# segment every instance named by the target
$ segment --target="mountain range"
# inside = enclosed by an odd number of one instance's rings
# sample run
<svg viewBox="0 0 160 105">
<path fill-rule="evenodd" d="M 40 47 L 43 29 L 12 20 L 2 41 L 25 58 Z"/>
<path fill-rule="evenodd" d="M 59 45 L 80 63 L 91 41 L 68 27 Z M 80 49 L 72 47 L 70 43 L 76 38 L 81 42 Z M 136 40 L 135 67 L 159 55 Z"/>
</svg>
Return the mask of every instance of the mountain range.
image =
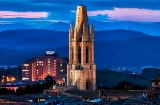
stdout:
<svg viewBox="0 0 160 105">
<path fill-rule="evenodd" d="M 160 50 L 160 37 L 158 36 L 154 36 L 145 34 L 141 32 L 130 30 L 118 29 L 118 30 L 96 31 L 95 32 L 95 62 L 97 66 L 97 69 L 103 69 L 121 66 L 127 67 L 132 66 L 146 66 L 150 65 L 155 66 L 159 66 L 160 56 L 159 54 Z M 0 56 L 1 60 L 0 61 L 0 65 L 19 65 L 27 59 L 29 59 L 35 56 L 43 56 L 46 50 L 52 50 L 56 51 L 59 55 L 59 56 L 63 56 L 68 57 L 68 32 L 59 31 L 42 29 L 19 29 L 15 30 L 9 30 L 0 32 Z"/>
<path fill-rule="evenodd" d="M 110 30 L 120 29 L 131 30 L 139 31 L 149 35 L 160 36 L 160 22 L 151 23 L 141 22 L 122 21 L 105 22 L 89 19 L 89 24 L 93 24 L 94 26 L 95 31 Z M 60 22 L 52 23 L 50 25 L 43 27 L 39 28 L 35 28 L 37 27 L 31 25 L 27 25 L 23 23 L 6 24 L 0 24 L 0 31 L 10 30 L 21 29 L 45 29 L 49 30 L 64 31 L 68 31 L 69 29 L 69 24 L 71 23 L 66 23 L 59 21 Z M 70 22 L 74 25 L 75 23 L 75 21 Z"/>
<path fill-rule="evenodd" d="M 11 30 L 24 29 L 35 29 L 35 27 L 31 25 L 27 25 L 23 23 L 15 23 L 11 24 L 0 24 L 0 31 Z"/>
</svg>

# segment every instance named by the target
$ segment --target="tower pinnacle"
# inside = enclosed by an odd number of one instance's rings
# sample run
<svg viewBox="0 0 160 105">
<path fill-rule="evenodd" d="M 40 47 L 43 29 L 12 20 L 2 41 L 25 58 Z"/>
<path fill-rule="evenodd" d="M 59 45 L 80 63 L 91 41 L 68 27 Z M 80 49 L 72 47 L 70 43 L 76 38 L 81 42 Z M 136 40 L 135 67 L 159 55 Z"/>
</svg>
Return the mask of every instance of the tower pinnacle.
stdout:
<svg viewBox="0 0 160 105">
<path fill-rule="evenodd" d="M 78 35 L 74 37 L 81 38 L 83 33 L 83 28 L 87 29 L 86 30 L 86 34 L 88 34 L 88 19 L 86 6 L 78 6 L 77 9 L 76 20 L 75 31 L 76 31 L 75 36 L 76 35 Z M 80 33 L 78 34 L 76 34 L 76 33 Z"/>
</svg>

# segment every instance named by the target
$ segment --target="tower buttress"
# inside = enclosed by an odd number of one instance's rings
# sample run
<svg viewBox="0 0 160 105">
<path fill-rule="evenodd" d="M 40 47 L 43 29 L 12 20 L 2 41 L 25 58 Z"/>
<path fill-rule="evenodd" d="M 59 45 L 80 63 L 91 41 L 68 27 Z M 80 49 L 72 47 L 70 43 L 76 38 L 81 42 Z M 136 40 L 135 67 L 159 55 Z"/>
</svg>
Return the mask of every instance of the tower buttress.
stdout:
<svg viewBox="0 0 160 105">
<path fill-rule="evenodd" d="M 72 24 L 70 24 L 69 35 L 69 42 L 72 41 L 73 35 L 73 29 Z"/>
<path fill-rule="evenodd" d="M 73 29 L 72 24 L 70 24 L 69 35 L 69 64 L 73 63 L 73 55 L 72 57 L 73 53 L 73 47 L 72 43 L 73 35 Z"/>
<path fill-rule="evenodd" d="M 94 26 L 92 24 L 90 27 L 90 35 L 91 47 L 91 63 L 94 64 Z"/>
</svg>

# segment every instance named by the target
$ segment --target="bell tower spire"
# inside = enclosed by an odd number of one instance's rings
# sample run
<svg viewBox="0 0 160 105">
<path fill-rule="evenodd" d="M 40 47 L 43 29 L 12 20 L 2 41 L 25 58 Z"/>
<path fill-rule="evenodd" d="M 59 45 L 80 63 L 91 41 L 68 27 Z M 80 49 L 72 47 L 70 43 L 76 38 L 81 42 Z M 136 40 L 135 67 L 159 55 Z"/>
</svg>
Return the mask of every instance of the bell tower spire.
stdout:
<svg viewBox="0 0 160 105">
<path fill-rule="evenodd" d="M 72 86 L 76 86 L 78 89 L 83 90 L 95 90 L 96 88 L 96 66 L 94 62 L 94 30 L 93 25 L 90 26 L 90 30 L 88 27 L 88 19 L 86 6 L 82 6 L 82 0 L 81 1 L 81 5 L 77 7 L 76 17 L 76 21 L 74 29 L 74 33 L 72 25 L 70 25 L 69 36 L 69 62 L 67 66 L 67 85 Z"/>
</svg>

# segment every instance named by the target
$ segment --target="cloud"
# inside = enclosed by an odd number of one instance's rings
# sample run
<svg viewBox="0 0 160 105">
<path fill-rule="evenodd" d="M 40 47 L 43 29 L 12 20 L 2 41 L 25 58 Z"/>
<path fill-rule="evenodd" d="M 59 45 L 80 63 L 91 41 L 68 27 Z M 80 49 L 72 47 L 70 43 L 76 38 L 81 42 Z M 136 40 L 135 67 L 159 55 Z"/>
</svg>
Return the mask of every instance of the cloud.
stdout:
<svg viewBox="0 0 160 105">
<path fill-rule="evenodd" d="M 54 22 L 54 23 L 58 22 L 62 22 L 69 23 L 71 21 L 63 20 L 28 20 L 28 21 L 41 22 Z"/>
<path fill-rule="evenodd" d="M 133 8 L 115 8 L 112 10 L 102 10 L 90 11 L 88 12 L 88 16 L 92 16 L 90 17 L 101 15 L 107 16 L 109 20 L 125 21 L 131 21 L 146 22 L 160 22 L 160 10 L 143 9 Z M 71 12 L 73 12 L 72 10 Z"/>
<path fill-rule="evenodd" d="M 21 12 L 7 11 L 0 11 L 0 18 L 47 18 L 49 14 L 50 13 L 44 12 Z"/>
</svg>

